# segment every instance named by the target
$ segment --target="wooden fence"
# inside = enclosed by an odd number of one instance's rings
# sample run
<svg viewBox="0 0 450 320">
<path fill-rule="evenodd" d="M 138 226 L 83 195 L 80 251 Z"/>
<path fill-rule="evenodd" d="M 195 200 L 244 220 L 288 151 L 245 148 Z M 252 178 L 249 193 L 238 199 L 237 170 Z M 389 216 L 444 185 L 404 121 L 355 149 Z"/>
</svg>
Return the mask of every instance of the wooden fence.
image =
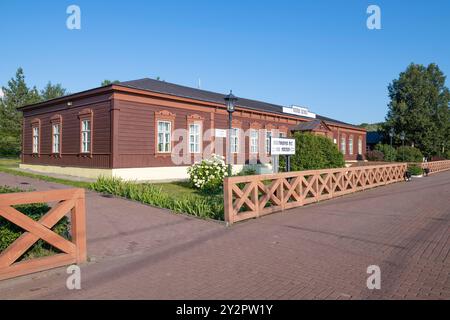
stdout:
<svg viewBox="0 0 450 320">
<path fill-rule="evenodd" d="M 258 217 L 275 212 L 308 204 L 379 186 L 402 181 L 407 167 L 407 163 L 396 163 L 391 164 L 345 168 L 315 170 L 262 175 L 247 176 L 224 178 L 224 199 L 225 221 L 230 224 L 243 220 Z"/>
<path fill-rule="evenodd" d="M 43 192 L 25 192 L 0 195 L 0 215 L 25 231 L 21 236 L 0 254 L 0 280 L 14 277 L 75 263 L 83 263 L 87 260 L 86 244 L 85 189 L 66 189 Z M 16 262 L 24 253 L 36 243 L 40 238 L 62 252 L 51 256 L 31 259 Z M 50 203 L 57 202 L 38 222 L 11 207 L 15 205 L 38 203 Z M 69 212 L 71 213 L 71 242 L 50 229 Z"/>
<path fill-rule="evenodd" d="M 450 170 L 450 160 L 444 160 L 442 161 L 425 162 L 420 164 L 420 165 L 422 168 L 423 169 L 427 168 L 430 170 L 429 173 L 430 174 L 431 174 L 442 171 L 449 170 Z"/>
</svg>

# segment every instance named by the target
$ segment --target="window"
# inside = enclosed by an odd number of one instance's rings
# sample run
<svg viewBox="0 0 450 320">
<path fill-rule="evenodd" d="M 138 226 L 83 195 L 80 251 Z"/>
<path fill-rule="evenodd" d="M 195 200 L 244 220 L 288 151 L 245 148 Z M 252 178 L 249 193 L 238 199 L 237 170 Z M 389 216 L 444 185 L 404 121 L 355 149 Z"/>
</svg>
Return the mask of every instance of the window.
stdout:
<svg viewBox="0 0 450 320">
<path fill-rule="evenodd" d="M 250 131 L 250 152 L 253 153 L 258 153 L 259 139 L 258 138 L 259 133 L 258 130 L 252 129 Z"/>
<path fill-rule="evenodd" d="M 349 146 L 349 155 L 353 155 L 353 136 L 351 136 L 350 135 L 348 144 Z"/>
<path fill-rule="evenodd" d="M 266 130 L 266 153 L 269 154 L 270 154 L 270 141 L 272 136 L 272 132 L 270 130 Z"/>
<path fill-rule="evenodd" d="M 190 153 L 200 153 L 200 145 L 201 129 L 201 125 L 198 123 L 192 123 L 190 124 L 189 125 L 189 149 Z"/>
<path fill-rule="evenodd" d="M 169 121 L 158 121 L 157 123 L 157 127 L 158 131 L 157 138 L 158 152 L 165 153 L 171 152 L 171 129 L 172 123 Z"/>
<path fill-rule="evenodd" d="M 53 124 L 52 127 L 52 152 L 55 153 L 60 153 L 60 124 Z"/>
<path fill-rule="evenodd" d="M 346 152 L 346 137 L 344 136 L 342 137 L 341 138 L 341 151 L 345 156 Z"/>
<path fill-rule="evenodd" d="M 36 127 L 32 127 L 32 139 L 33 137 L 32 145 L 32 149 L 33 153 L 38 154 L 39 152 L 39 127 L 35 126 Z"/>
<path fill-rule="evenodd" d="M 90 153 L 91 151 L 91 121 L 89 120 L 82 120 L 81 123 L 81 149 L 82 153 Z"/>
<path fill-rule="evenodd" d="M 238 153 L 239 151 L 239 129 L 237 128 L 233 128 L 232 127 L 230 136 L 231 140 L 231 152 L 234 153 Z"/>
<path fill-rule="evenodd" d="M 358 154 L 362 155 L 363 151 L 362 153 L 362 139 L 360 136 L 358 139 Z"/>
</svg>

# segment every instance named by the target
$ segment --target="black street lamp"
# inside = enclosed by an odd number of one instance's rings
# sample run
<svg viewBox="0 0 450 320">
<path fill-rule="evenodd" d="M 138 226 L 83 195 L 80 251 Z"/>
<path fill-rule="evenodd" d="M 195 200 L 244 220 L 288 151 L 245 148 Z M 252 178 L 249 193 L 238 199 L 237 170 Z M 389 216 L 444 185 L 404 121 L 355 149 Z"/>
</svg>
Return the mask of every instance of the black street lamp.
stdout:
<svg viewBox="0 0 450 320">
<path fill-rule="evenodd" d="M 404 145 L 405 137 L 405 133 L 403 130 L 400 134 L 400 138 L 402 142 L 402 161 L 404 161 Z"/>
<path fill-rule="evenodd" d="M 393 142 L 393 137 L 395 133 L 394 128 L 391 128 L 389 131 L 390 141 L 390 145 L 392 148 Z"/>
<path fill-rule="evenodd" d="M 232 160 L 232 151 L 231 149 L 232 145 L 231 141 L 232 121 L 232 114 L 235 110 L 235 105 L 238 99 L 239 98 L 235 97 L 232 93 L 232 90 L 230 90 L 230 93 L 226 96 L 224 98 L 229 116 L 229 120 L 228 141 L 229 145 L 228 152 L 228 176 L 230 177 L 232 173 L 232 164 L 231 166 Z"/>
</svg>

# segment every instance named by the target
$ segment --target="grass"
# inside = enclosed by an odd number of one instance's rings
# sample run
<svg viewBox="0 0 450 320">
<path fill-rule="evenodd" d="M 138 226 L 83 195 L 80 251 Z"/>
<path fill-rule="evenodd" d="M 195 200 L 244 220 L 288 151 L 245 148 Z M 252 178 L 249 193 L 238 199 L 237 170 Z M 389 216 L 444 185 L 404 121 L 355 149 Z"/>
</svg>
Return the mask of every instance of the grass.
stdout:
<svg viewBox="0 0 450 320">
<path fill-rule="evenodd" d="M 45 175 L 32 173 L 19 170 L 19 166 L 20 160 L 18 159 L 14 159 L 2 158 L 0 161 L 0 172 L 2 172 L 14 175 L 32 178 L 44 181 L 57 183 L 65 185 L 72 186 L 78 188 L 82 188 L 89 189 L 89 182 L 77 181 L 67 179 L 51 177 Z"/>
<path fill-rule="evenodd" d="M 219 220 L 224 220 L 223 196 L 221 194 L 209 195 L 198 193 L 187 187 L 187 184 L 160 184 L 138 183 L 130 181 L 125 181 L 118 178 L 110 178 L 100 177 L 96 182 L 92 183 L 90 187 L 97 192 L 119 196 L 157 207 L 169 209 L 175 212 L 190 214 L 202 218 L 209 218 Z"/>
<path fill-rule="evenodd" d="M 175 212 L 190 214 L 202 218 L 210 218 L 218 220 L 223 220 L 223 194 L 216 195 L 202 194 L 190 187 L 189 182 L 155 183 L 137 183 L 121 181 L 117 179 L 108 179 L 102 178 L 94 183 L 85 182 L 47 176 L 43 174 L 32 173 L 19 170 L 20 159 L 10 159 L 0 158 L 0 172 L 2 172 L 14 175 L 32 178 L 44 181 L 57 183 L 70 186 L 92 190 L 103 193 L 115 195 L 152 205 L 158 207 L 169 209 Z"/>
</svg>

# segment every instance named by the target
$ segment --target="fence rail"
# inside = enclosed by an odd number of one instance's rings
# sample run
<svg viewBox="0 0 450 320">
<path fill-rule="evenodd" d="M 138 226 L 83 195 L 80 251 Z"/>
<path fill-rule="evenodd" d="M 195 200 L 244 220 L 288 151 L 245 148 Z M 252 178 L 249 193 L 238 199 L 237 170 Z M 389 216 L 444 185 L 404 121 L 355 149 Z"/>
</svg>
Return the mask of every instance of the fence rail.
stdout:
<svg viewBox="0 0 450 320">
<path fill-rule="evenodd" d="M 0 195 L 0 216 L 26 231 L 0 254 L 0 280 L 2 280 L 48 269 L 76 263 L 83 263 L 87 260 L 86 244 L 85 189 L 65 189 L 61 190 L 38 192 L 25 192 Z M 24 253 L 36 243 L 40 238 L 62 252 L 51 256 L 32 259 L 16 262 Z M 38 222 L 11 207 L 15 205 L 39 203 L 50 203 L 57 202 Z M 50 229 L 69 212 L 71 213 L 71 242 Z"/>
<path fill-rule="evenodd" d="M 407 163 L 390 164 L 358 167 L 316 170 L 260 175 L 224 178 L 224 199 L 225 221 L 231 224 L 239 221 L 258 217 L 275 212 L 304 205 L 379 186 L 402 181 L 407 167 Z"/>
<path fill-rule="evenodd" d="M 449 170 L 450 170 L 450 160 L 445 160 L 441 161 L 425 162 L 420 164 L 422 168 L 423 169 L 428 168 L 429 170 L 429 174 L 431 174 L 442 171 Z"/>
</svg>

